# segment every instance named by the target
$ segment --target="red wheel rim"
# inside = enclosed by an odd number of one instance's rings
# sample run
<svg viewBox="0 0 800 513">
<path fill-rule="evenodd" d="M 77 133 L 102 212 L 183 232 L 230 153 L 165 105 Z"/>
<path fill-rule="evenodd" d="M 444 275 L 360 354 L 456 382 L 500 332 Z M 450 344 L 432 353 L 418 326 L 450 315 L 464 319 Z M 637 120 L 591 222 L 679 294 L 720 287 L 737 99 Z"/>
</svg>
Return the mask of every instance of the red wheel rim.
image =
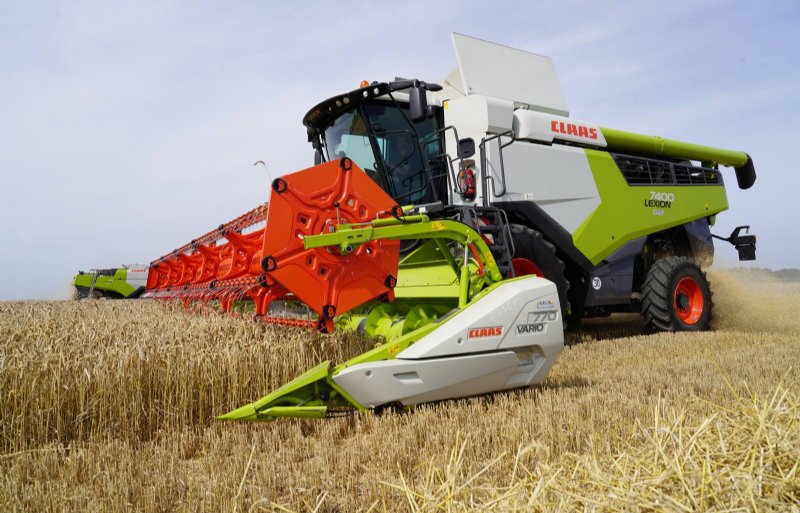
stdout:
<svg viewBox="0 0 800 513">
<path fill-rule="evenodd" d="M 674 307 L 678 317 L 684 324 L 693 325 L 697 323 L 702 315 L 704 307 L 704 300 L 701 287 L 697 281 L 690 277 L 685 277 L 680 280 L 676 286 L 674 294 Z"/>
<path fill-rule="evenodd" d="M 523 258 L 512 258 L 512 266 L 515 276 L 535 275 L 541 277 L 545 276 L 539 267 L 529 259 Z"/>
</svg>

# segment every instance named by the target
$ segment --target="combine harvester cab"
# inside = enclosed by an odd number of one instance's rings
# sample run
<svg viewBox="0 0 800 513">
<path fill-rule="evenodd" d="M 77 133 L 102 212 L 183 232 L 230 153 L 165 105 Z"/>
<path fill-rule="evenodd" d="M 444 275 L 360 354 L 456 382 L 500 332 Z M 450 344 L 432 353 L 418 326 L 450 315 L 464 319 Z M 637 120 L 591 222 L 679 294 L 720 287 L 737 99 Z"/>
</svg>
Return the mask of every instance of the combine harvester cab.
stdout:
<svg viewBox="0 0 800 513">
<path fill-rule="evenodd" d="M 713 257 L 711 226 L 727 204 L 720 165 L 734 166 L 740 188 L 750 188 L 756 177 L 748 154 L 613 130 L 571 119 L 552 62 L 545 57 L 454 34 L 458 66 L 442 86 L 418 80 L 368 83 L 316 105 L 303 117 L 317 166 L 273 180 L 270 205 L 264 205 L 151 263 L 146 296 L 180 299 L 188 303 L 218 301 L 223 311 L 231 311 L 239 300 L 252 300 L 255 317 L 269 322 L 357 332 L 384 341 L 376 348 L 339 365 L 327 361 L 259 400 L 220 417 L 229 420 L 272 420 L 279 417 L 326 417 L 356 410 L 397 407 L 524 386 L 542 381 L 563 347 L 563 326 L 588 316 L 640 310 L 651 330 L 705 330 L 711 318 L 711 291 L 702 269 Z M 728 238 L 745 260 L 755 258 L 755 237 L 736 231 Z M 292 315 L 303 307 L 309 315 Z"/>
</svg>

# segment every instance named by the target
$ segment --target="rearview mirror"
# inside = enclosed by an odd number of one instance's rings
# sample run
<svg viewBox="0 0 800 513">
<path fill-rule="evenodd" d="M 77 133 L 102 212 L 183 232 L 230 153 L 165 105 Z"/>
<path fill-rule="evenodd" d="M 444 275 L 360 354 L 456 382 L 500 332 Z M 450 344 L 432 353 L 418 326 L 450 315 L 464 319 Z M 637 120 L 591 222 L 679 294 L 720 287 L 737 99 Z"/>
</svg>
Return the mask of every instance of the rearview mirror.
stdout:
<svg viewBox="0 0 800 513">
<path fill-rule="evenodd" d="M 409 94 L 410 110 L 411 118 L 413 122 L 420 122 L 427 118 L 427 99 L 425 86 L 418 81 L 414 81 Z"/>
<path fill-rule="evenodd" d="M 466 138 L 458 140 L 458 154 L 460 158 L 465 159 L 471 157 L 475 154 L 475 141 L 471 138 Z"/>
</svg>

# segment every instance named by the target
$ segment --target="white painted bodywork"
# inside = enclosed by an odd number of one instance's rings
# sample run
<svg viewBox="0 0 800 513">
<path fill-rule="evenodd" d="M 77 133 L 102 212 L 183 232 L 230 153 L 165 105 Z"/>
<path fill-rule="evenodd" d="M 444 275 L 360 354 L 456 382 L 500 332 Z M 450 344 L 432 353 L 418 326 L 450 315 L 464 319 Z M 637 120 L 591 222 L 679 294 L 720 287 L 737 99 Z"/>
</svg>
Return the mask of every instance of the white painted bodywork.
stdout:
<svg viewBox="0 0 800 513">
<path fill-rule="evenodd" d="M 518 140 L 503 150 L 506 182 L 506 194 L 491 201 L 533 201 L 568 232 L 573 233 L 600 204 L 601 199 L 585 152 L 580 148 L 558 145 L 550 146 Z M 493 173 L 498 176 L 500 171 L 492 168 Z M 498 161 L 492 158 L 490 164 Z"/>
<path fill-rule="evenodd" d="M 557 140 L 572 142 L 599 147 L 606 147 L 606 142 L 599 126 L 595 124 L 566 117 L 520 109 L 513 112 L 513 131 L 515 139 L 552 143 Z"/>
<path fill-rule="evenodd" d="M 397 402 L 407 405 L 458 397 L 463 397 L 530 385 L 542 381 L 563 349 L 562 320 L 556 288 L 551 281 L 532 276 L 506 282 L 446 320 L 435 330 L 398 354 L 397 359 L 359 364 L 346 368 L 333 377 L 334 381 L 361 405 L 371 407 Z"/>
<path fill-rule="evenodd" d="M 149 267 L 141 265 L 132 265 L 128 267 L 127 266 L 126 283 L 135 289 L 137 288 L 146 286 L 147 279 L 148 275 Z"/>
<path fill-rule="evenodd" d="M 574 232 L 600 204 L 600 196 L 585 152 L 580 148 L 566 145 L 533 143 L 532 141 L 552 142 L 556 136 L 549 130 L 553 122 L 570 122 L 569 118 L 522 110 L 514 110 L 512 102 L 473 95 L 445 102 L 445 124 L 456 126 L 459 138 L 472 138 L 478 146 L 482 140 L 497 134 L 513 131 L 516 141 L 503 149 L 503 163 L 505 170 L 505 192 L 501 176 L 498 139 L 486 143 L 486 168 L 482 172 L 493 179 L 487 191 L 484 182 L 479 180 L 477 184 L 477 197 L 473 203 L 482 204 L 484 193 L 489 195 L 488 202 L 503 201 L 533 201 L 570 233 Z M 447 148 L 456 148 L 455 132 L 446 131 Z M 476 173 L 481 172 L 479 154 L 474 157 Z M 464 201 L 455 193 L 452 202 L 458 204 Z M 595 144 L 606 145 L 600 133 Z M 503 142 L 510 142 L 510 135 L 502 138 Z M 584 124 L 588 132 L 594 125 Z M 567 138 L 561 133 L 558 138 Z"/>
<path fill-rule="evenodd" d="M 473 167 L 476 177 L 476 199 L 466 202 L 458 193 L 452 193 L 452 204 L 490 204 L 503 201 L 533 201 L 569 233 L 574 233 L 600 204 L 600 196 L 585 152 L 582 148 L 561 143 L 577 143 L 583 146 L 605 148 L 606 143 L 600 127 L 592 123 L 571 119 L 552 63 L 549 58 L 453 33 L 453 41 L 459 65 L 444 81 L 444 89 L 435 96 L 443 105 L 445 126 L 455 126 L 459 139 L 472 138 L 478 150 L 484 140 L 485 169 L 481 169 L 480 152 L 475 152 Z M 457 145 L 455 133 L 450 130 L 445 133 L 447 152 L 455 156 Z M 510 142 L 513 134 L 514 142 L 502 149 L 502 164 L 506 182 L 502 180 L 500 143 Z M 504 133 L 509 134 L 497 139 L 492 137 Z"/>
<path fill-rule="evenodd" d="M 456 55 L 462 91 L 468 95 L 478 95 L 510 101 L 529 109 L 568 116 L 569 112 L 566 100 L 554 66 L 550 58 L 522 50 L 509 47 L 459 34 L 453 32 L 452 40 Z"/>
<path fill-rule="evenodd" d="M 476 174 L 480 171 L 479 146 L 482 140 L 492 136 L 504 133 L 510 133 L 513 127 L 513 120 L 514 106 L 513 102 L 477 95 L 472 95 L 443 102 L 445 126 L 455 126 L 459 139 L 471 138 L 475 141 L 477 153 L 474 157 Z M 449 153 L 453 155 L 457 154 L 456 132 L 449 130 L 445 132 L 445 143 Z M 479 181 L 476 185 L 477 198 L 472 203 L 481 204 L 484 191 L 483 183 Z M 455 194 L 452 199 L 452 203 L 457 204 L 464 203 L 459 195 Z M 489 148 L 486 153 L 491 153 Z"/>
<path fill-rule="evenodd" d="M 473 95 L 448 101 L 445 106 L 445 125 L 452 125 L 457 128 L 460 138 L 465 138 L 467 133 L 480 134 L 484 137 L 488 134 L 498 134 L 512 130 L 514 109 L 513 102 L 479 95 Z"/>
</svg>

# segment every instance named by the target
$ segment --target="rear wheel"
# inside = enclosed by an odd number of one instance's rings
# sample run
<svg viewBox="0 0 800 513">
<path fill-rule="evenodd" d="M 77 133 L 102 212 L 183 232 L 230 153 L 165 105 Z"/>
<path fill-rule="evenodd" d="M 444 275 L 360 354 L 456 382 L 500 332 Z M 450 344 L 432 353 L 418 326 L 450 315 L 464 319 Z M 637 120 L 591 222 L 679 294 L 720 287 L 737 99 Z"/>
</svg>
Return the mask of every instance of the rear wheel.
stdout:
<svg viewBox="0 0 800 513">
<path fill-rule="evenodd" d="M 563 319 L 566 325 L 571 314 L 570 305 L 567 295 L 569 284 L 564 274 L 565 265 L 556 254 L 555 246 L 543 238 L 540 232 L 521 225 L 511 224 L 510 228 L 515 250 L 512 259 L 512 266 L 515 276 L 536 275 L 551 281 L 556 285 Z"/>
<path fill-rule="evenodd" d="M 648 271 L 642 290 L 642 314 L 650 331 L 700 331 L 708 329 L 712 316 L 712 295 L 706 275 L 692 259 L 685 257 L 668 256 L 657 260 Z"/>
</svg>

